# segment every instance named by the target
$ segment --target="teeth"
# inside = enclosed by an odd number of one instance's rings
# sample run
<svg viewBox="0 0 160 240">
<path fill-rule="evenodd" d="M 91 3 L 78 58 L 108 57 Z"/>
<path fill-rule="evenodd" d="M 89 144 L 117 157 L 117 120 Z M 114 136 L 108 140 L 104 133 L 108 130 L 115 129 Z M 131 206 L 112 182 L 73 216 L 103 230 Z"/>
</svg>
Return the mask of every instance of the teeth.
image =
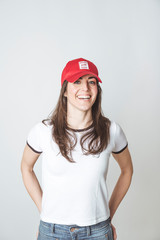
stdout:
<svg viewBox="0 0 160 240">
<path fill-rule="evenodd" d="M 83 99 L 88 99 L 92 96 L 78 96 L 78 98 Z"/>
</svg>

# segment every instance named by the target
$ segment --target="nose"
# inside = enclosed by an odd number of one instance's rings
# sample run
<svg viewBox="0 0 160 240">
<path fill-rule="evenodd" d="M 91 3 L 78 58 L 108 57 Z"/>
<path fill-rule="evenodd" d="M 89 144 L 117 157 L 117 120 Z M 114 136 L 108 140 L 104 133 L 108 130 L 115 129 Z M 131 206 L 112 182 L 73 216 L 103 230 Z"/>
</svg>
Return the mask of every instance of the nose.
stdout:
<svg viewBox="0 0 160 240">
<path fill-rule="evenodd" d="M 82 85 L 81 85 L 83 90 L 87 91 L 89 88 L 88 82 L 83 82 Z"/>
</svg>

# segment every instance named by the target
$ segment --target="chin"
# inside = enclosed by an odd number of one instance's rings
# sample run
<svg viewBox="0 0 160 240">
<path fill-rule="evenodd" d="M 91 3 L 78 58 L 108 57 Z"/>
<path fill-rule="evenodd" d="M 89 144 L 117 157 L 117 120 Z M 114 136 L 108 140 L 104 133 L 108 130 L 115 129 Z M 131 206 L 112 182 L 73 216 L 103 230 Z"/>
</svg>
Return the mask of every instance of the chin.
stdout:
<svg viewBox="0 0 160 240">
<path fill-rule="evenodd" d="M 80 108 L 77 108 L 81 111 L 87 111 L 91 110 L 92 107 L 86 108 L 82 108 L 84 107 Z"/>
</svg>

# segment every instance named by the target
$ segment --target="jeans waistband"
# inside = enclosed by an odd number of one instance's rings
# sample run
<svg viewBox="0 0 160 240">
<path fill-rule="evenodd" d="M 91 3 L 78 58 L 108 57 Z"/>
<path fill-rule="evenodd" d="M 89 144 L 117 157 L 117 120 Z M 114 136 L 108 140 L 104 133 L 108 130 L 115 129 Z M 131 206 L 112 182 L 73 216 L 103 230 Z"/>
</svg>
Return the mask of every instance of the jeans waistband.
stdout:
<svg viewBox="0 0 160 240">
<path fill-rule="evenodd" d="M 52 223 L 46 223 L 41 220 L 40 221 L 46 224 L 51 228 L 53 233 L 54 233 L 56 228 L 58 230 L 62 229 L 67 232 L 73 228 L 87 230 L 87 235 L 89 236 L 91 232 L 92 229 L 92 231 L 100 228 L 111 223 L 111 219 L 109 216 L 109 218 L 105 220 L 95 224 L 86 226 L 81 226 L 74 224 L 75 225 L 71 224 L 73 225 L 67 225 Z"/>
</svg>

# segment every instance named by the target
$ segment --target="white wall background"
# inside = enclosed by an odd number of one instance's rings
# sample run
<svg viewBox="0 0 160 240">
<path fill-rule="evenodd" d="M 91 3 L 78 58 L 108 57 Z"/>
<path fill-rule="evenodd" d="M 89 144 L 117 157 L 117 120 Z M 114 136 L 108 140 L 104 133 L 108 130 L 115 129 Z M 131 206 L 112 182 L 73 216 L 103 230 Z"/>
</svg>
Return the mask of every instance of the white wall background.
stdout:
<svg viewBox="0 0 160 240">
<path fill-rule="evenodd" d="M 134 167 L 134 173 L 131 186 L 127 194 L 121 203 L 113 219 L 113 223 L 117 230 L 118 240 L 160 240 L 160 213 L 159 209 L 160 197 L 160 191 L 159 184 L 160 180 L 159 171 L 160 167 L 159 152 L 160 113 L 159 109 L 160 95 L 160 72 L 159 68 L 160 52 L 160 1 L 156 0 L 44 0 L 0 0 L 0 105 L 1 109 L 0 140 L 1 149 L 0 186 L 0 240 L 27 240 L 36 239 L 35 237 L 39 222 L 39 212 L 24 187 L 20 170 L 20 163 L 28 132 L 35 123 L 47 117 L 57 103 L 61 85 L 60 82 L 61 72 L 67 61 L 75 58 L 82 57 L 93 61 L 97 66 L 102 80 L 103 100 L 102 107 L 105 115 L 120 124 L 127 136 Z M 116 162 L 111 156 L 108 180 L 110 194 L 118 178 L 120 171 Z M 34 168 L 41 183 L 41 157 Z"/>
</svg>

